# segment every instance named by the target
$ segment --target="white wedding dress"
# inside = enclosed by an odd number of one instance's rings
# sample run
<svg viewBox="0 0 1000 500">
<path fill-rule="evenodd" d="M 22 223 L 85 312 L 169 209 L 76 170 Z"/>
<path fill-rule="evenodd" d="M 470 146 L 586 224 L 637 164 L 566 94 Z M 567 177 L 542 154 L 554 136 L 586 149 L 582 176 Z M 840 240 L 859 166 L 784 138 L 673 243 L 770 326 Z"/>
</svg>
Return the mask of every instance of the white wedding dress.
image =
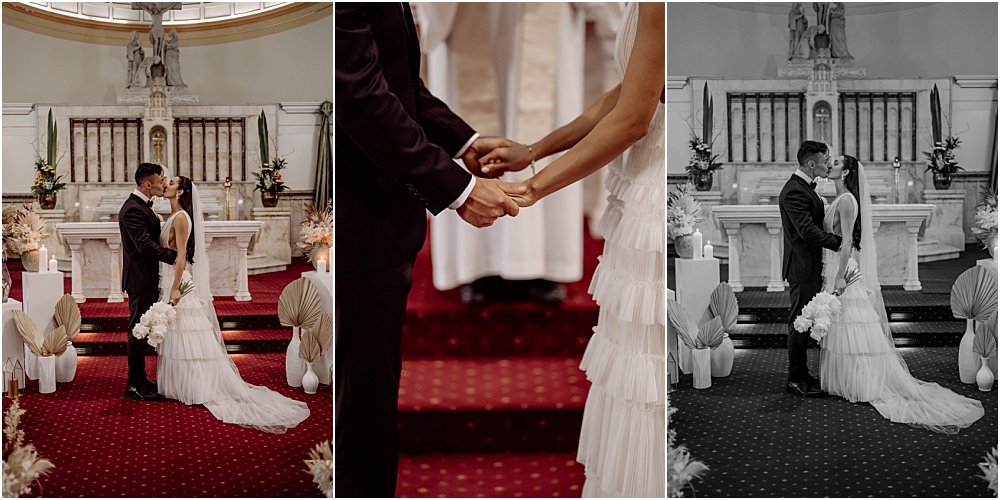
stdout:
<svg viewBox="0 0 1000 500">
<path fill-rule="evenodd" d="M 820 382 L 822 390 L 852 402 L 870 402 L 882 416 L 892 421 L 952 435 L 969 426 L 984 415 L 982 404 L 978 401 L 961 396 L 935 383 L 924 382 L 913 378 L 890 338 L 884 332 L 881 319 L 875 309 L 875 292 L 860 281 L 846 288 L 840 298 L 841 311 L 832 323 L 829 332 L 820 343 Z M 826 231 L 840 234 L 841 228 L 835 222 L 838 203 L 858 204 L 853 195 L 846 193 L 836 197 L 826 211 L 824 226 Z M 839 265 L 837 252 L 824 249 L 824 290 L 832 292 Z M 859 268 L 858 261 L 862 260 L 859 252 L 855 249 L 848 263 L 847 270 Z M 844 241 L 849 245 L 852 237 L 846 234 Z M 862 241 L 861 252 L 866 251 L 866 245 Z"/>
<path fill-rule="evenodd" d="M 582 493 L 584 497 L 664 497 L 665 384 L 664 375 L 664 276 L 663 261 L 664 239 L 664 107 L 661 102 L 652 120 L 647 135 L 624 153 L 620 168 L 611 167 L 606 183 L 609 193 L 607 210 L 600 224 L 600 231 L 605 241 L 603 254 L 590 286 L 590 292 L 600 307 L 598 323 L 581 362 L 581 368 L 592 383 L 585 406 L 577 460 L 585 465 L 586 480 Z M 615 59 L 620 75 L 624 76 L 636 31 L 638 4 L 627 5 L 616 41 Z"/>
<path fill-rule="evenodd" d="M 306 419 L 311 413 L 306 403 L 290 399 L 265 387 L 255 386 L 244 382 L 229 356 L 213 323 L 217 321 L 205 312 L 213 306 L 201 298 L 197 290 L 184 296 L 176 306 L 176 320 L 158 348 L 157 385 L 160 394 L 188 405 L 204 405 L 218 420 L 273 433 L 283 433 Z M 161 263 L 160 279 L 161 301 L 169 302 L 169 296 L 174 277 L 174 266 Z M 173 221 L 179 216 L 190 217 L 182 210 L 173 214 L 167 219 L 161 232 L 160 244 L 166 248 Z M 187 265 L 181 281 L 193 281 Z M 196 251 L 196 260 L 198 255 L 204 256 L 203 252 Z"/>
</svg>

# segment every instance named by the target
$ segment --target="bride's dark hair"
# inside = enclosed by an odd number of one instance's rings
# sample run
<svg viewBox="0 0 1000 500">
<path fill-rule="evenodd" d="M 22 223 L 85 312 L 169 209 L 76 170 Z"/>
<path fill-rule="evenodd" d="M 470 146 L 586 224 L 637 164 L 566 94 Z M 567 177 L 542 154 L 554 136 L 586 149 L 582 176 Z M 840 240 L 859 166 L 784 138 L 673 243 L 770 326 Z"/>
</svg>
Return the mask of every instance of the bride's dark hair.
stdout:
<svg viewBox="0 0 1000 500">
<path fill-rule="evenodd" d="M 178 198 L 179 206 L 188 214 L 191 221 L 192 221 L 191 234 L 188 238 L 186 252 L 186 260 L 192 264 L 194 263 L 193 256 L 195 247 L 194 234 L 194 224 L 196 223 L 193 212 L 193 200 L 192 179 L 180 175 L 178 185 L 178 189 L 184 191 Z"/>
<path fill-rule="evenodd" d="M 843 173 L 845 186 L 848 192 L 852 194 L 857 201 L 859 207 L 853 230 L 853 244 L 854 248 L 860 251 L 861 233 L 861 218 L 860 207 L 861 201 L 859 192 L 860 188 L 860 183 L 859 162 L 855 157 L 844 155 L 845 165 Z"/>
</svg>

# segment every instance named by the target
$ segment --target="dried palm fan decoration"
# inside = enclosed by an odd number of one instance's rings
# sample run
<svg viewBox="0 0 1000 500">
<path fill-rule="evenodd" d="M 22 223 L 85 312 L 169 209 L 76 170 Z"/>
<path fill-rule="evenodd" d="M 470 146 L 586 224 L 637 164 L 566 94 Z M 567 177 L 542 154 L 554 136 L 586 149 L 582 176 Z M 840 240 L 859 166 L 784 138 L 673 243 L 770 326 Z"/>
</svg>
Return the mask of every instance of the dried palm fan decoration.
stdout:
<svg viewBox="0 0 1000 500">
<path fill-rule="evenodd" d="M 295 280 L 285 287 L 279 298 L 278 307 L 278 314 L 280 323 L 285 326 L 307 329 L 312 327 L 318 320 L 322 310 L 322 304 L 315 286 L 308 279 L 303 277 Z"/>
<path fill-rule="evenodd" d="M 68 341 L 72 341 L 80 332 L 82 321 L 80 310 L 71 294 L 66 294 L 56 303 L 55 314 L 54 318 L 56 326 L 64 326 L 66 330 L 66 334 Z"/>
<path fill-rule="evenodd" d="M 318 360 L 322 354 L 319 340 L 314 328 L 308 328 L 301 330 L 299 350 L 299 357 L 307 362 L 312 363 Z"/>
<path fill-rule="evenodd" d="M 691 348 L 696 348 L 696 337 L 697 332 L 695 332 L 692 324 L 683 306 L 673 299 L 668 299 L 667 312 L 669 324 L 676 332 L 685 345 Z"/>
<path fill-rule="evenodd" d="M 333 328 L 331 316 L 329 314 L 323 313 L 311 330 L 316 333 L 322 353 L 326 353 L 331 348 L 333 339 Z"/>
<path fill-rule="evenodd" d="M 49 354 L 58 356 L 64 353 L 68 344 L 68 338 L 66 334 L 66 327 L 60 326 L 53 330 L 47 335 L 43 344 L 43 349 Z"/>
<path fill-rule="evenodd" d="M 973 351 L 979 356 L 983 358 L 988 358 L 996 354 L 997 350 L 997 313 L 995 310 L 987 321 L 981 322 L 977 322 L 975 329 L 975 334 L 973 342 Z"/>
<path fill-rule="evenodd" d="M 723 282 L 719 284 L 713 292 L 710 299 L 709 305 L 710 315 L 721 318 L 724 331 L 728 331 L 737 323 L 738 313 L 738 302 L 734 292 L 728 283 Z"/>
<path fill-rule="evenodd" d="M 702 323 L 699 327 L 698 341 L 700 345 L 699 348 L 715 348 L 722 344 L 724 337 L 724 329 L 721 317 L 714 317 Z"/>
<path fill-rule="evenodd" d="M 952 287 L 950 302 L 952 311 L 956 318 L 969 319 L 977 321 L 986 321 L 997 309 L 997 300 L 998 296 L 996 279 L 984 266 L 976 266 L 967 270 L 960 275 Z"/>
<path fill-rule="evenodd" d="M 61 355 L 66 349 L 68 340 L 65 327 L 57 327 L 46 336 L 42 335 L 40 330 L 31 317 L 21 311 L 13 311 L 13 318 L 16 326 L 25 344 L 34 355 L 42 357 L 53 355 Z"/>
<path fill-rule="evenodd" d="M 43 345 L 45 338 L 31 317 L 21 311 L 13 310 L 12 315 L 15 325 L 21 336 L 25 344 L 34 355 L 39 356 L 46 356 Z"/>
<path fill-rule="evenodd" d="M 678 333 L 684 344 L 693 349 L 700 349 L 708 347 L 719 347 L 724 337 L 722 321 L 719 317 L 709 319 L 696 328 L 689 318 L 683 306 L 672 299 L 668 299 L 668 320 L 670 324 Z"/>
</svg>

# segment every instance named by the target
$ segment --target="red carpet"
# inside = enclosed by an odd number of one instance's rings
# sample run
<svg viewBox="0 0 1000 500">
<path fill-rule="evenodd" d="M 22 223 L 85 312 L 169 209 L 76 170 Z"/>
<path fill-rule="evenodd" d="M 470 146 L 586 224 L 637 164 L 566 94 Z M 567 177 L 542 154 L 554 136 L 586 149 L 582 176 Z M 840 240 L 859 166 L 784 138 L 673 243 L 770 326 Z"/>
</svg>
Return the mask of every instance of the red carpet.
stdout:
<svg viewBox="0 0 1000 500">
<path fill-rule="evenodd" d="M 332 390 L 325 385 L 313 396 L 285 384 L 283 354 L 232 355 L 245 381 L 265 386 L 308 404 L 312 413 L 306 421 L 281 436 L 221 423 L 202 406 L 187 406 L 174 401 L 140 402 L 124 397 L 124 375 L 127 370 L 125 357 L 80 357 L 75 381 L 59 385 L 55 394 L 37 394 L 37 382 L 31 382 L 20 399 L 26 413 L 21 419 L 27 442 L 34 444 L 42 457 L 51 460 L 56 467 L 32 491 L 42 496 L 115 497 L 155 496 L 160 497 L 312 497 L 320 495 L 303 463 L 314 444 L 332 438 Z M 155 373 L 155 356 L 147 357 L 147 372 Z M 5 410 L 11 400 L 4 398 Z"/>
<path fill-rule="evenodd" d="M 578 366 L 597 319 L 597 306 L 586 292 L 603 243 L 586 236 L 584 244 L 584 278 L 579 282 L 567 284 L 567 300 L 562 304 L 545 306 L 526 301 L 500 302 L 477 308 L 462 305 L 457 290 L 439 291 L 433 288 L 429 240 L 424 246 L 415 265 L 403 338 L 404 361 L 399 401 L 401 458 L 397 495 L 403 497 L 579 497 L 583 482 L 583 469 L 575 460 L 584 403 L 590 385 Z"/>
</svg>

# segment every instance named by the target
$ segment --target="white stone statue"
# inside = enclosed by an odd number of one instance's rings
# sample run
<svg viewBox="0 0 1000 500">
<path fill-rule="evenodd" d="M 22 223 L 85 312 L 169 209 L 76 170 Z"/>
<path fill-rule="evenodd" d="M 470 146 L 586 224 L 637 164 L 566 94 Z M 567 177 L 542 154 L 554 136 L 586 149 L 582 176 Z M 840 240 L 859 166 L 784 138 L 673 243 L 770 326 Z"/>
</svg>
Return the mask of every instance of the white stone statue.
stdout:
<svg viewBox="0 0 1000 500">
<path fill-rule="evenodd" d="M 138 40 L 137 32 L 132 30 L 130 37 L 130 41 L 127 46 L 128 77 L 127 86 L 130 87 L 134 85 L 142 86 L 144 85 L 137 85 L 137 75 L 143 70 L 144 52 Z"/>
<path fill-rule="evenodd" d="M 833 58 L 850 59 L 852 57 L 847 48 L 845 6 L 844 2 L 834 2 L 832 7 L 829 11 L 828 27 L 831 49 L 831 54 Z"/>
<path fill-rule="evenodd" d="M 790 35 L 789 42 L 789 59 L 799 58 L 803 46 L 802 41 L 808 26 L 808 21 L 806 16 L 801 9 L 802 2 L 796 2 L 788 15 L 788 27 Z"/>
<path fill-rule="evenodd" d="M 172 29 L 168 40 L 164 48 L 164 62 L 166 77 L 166 82 L 167 86 L 182 87 L 186 87 L 181 77 L 179 57 L 179 38 L 176 30 Z"/>
</svg>

